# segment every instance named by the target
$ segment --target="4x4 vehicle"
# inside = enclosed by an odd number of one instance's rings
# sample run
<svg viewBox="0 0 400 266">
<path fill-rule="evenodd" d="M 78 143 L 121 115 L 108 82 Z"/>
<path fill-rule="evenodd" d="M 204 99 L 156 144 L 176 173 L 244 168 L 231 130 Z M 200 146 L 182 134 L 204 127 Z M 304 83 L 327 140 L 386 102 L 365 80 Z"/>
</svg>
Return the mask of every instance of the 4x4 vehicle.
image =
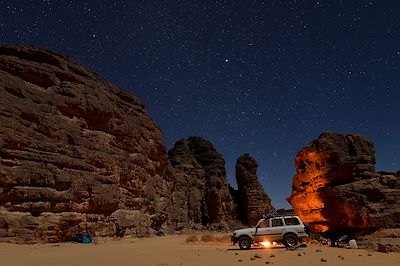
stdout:
<svg viewBox="0 0 400 266">
<path fill-rule="evenodd" d="M 249 249 L 252 244 L 266 242 L 282 242 L 287 247 L 293 247 L 298 245 L 300 240 L 306 237 L 308 237 L 305 226 L 298 216 L 274 216 L 272 217 L 264 216 L 264 218 L 260 219 L 255 227 L 236 230 L 231 237 L 234 245 L 238 242 L 240 249 Z"/>
</svg>

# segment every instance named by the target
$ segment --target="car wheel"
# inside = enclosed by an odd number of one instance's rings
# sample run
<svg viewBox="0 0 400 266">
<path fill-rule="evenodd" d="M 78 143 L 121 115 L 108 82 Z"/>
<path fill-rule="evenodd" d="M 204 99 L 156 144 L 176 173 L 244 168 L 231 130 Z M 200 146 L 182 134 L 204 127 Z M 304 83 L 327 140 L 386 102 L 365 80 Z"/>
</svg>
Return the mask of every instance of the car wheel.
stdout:
<svg viewBox="0 0 400 266">
<path fill-rule="evenodd" d="M 245 236 L 241 237 L 240 237 L 238 241 L 240 249 L 250 249 L 251 245 L 251 239 L 249 237 Z"/>
<path fill-rule="evenodd" d="M 292 234 L 289 234 L 285 235 L 283 239 L 283 243 L 285 247 L 293 247 L 298 245 L 299 244 L 298 237 L 297 239 L 296 235 Z"/>
</svg>

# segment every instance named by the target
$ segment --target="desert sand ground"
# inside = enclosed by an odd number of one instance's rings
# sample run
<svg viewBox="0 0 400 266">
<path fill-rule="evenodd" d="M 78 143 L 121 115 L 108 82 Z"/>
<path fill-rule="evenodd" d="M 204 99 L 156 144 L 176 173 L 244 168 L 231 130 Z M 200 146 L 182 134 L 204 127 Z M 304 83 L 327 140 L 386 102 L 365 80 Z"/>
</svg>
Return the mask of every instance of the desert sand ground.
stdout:
<svg viewBox="0 0 400 266">
<path fill-rule="evenodd" d="M 202 242 L 186 243 L 187 235 L 174 235 L 162 237 L 154 237 L 141 239 L 135 238 L 125 238 L 120 240 L 106 239 L 97 239 L 97 244 L 76 244 L 72 243 L 50 244 L 20 245 L 0 243 L 0 266 L 19 265 L 41 266 L 46 265 L 68 266 L 79 265 L 89 266 L 94 265 L 99 266 L 103 265 L 122 266 L 128 265 L 147 266 L 183 266 L 204 265 L 208 266 L 219 265 L 267 265 L 265 264 L 306 266 L 319 265 L 338 265 L 342 266 L 349 265 L 382 265 L 386 266 L 395 265 L 400 265 L 400 253 L 381 253 L 358 249 L 349 249 L 335 248 L 314 244 L 292 251 L 281 248 L 254 248 L 243 251 L 227 242 Z M 256 253 L 262 258 L 252 259 Z M 316 252 L 317 248 L 321 252 Z M 326 262 L 321 261 L 323 258 Z"/>
</svg>

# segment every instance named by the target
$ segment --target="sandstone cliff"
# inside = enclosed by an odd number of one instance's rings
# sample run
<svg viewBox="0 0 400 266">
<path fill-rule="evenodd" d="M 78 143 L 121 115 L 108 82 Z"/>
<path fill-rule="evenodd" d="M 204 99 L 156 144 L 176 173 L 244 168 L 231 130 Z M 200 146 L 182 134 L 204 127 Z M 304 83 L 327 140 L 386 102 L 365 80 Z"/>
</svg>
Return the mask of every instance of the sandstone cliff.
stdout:
<svg viewBox="0 0 400 266">
<path fill-rule="evenodd" d="M 298 153 L 295 160 L 297 174 L 293 179 L 292 192 L 289 202 L 303 221 L 310 223 L 313 230 L 317 232 L 334 231 L 341 229 L 366 229 L 400 227 L 400 173 L 375 173 L 375 150 L 372 142 L 358 135 L 343 135 L 335 133 L 324 133 L 317 139 L 312 142 Z"/>
<path fill-rule="evenodd" d="M 19 242 L 55 242 L 72 240 L 77 233 L 88 231 L 95 236 L 122 236 L 126 234 L 146 235 L 161 227 L 171 230 L 180 230 L 188 227 L 193 228 L 226 229 L 238 226 L 238 203 L 243 213 L 250 210 L 252 218 L 257 207 L 261 214 L 271 203 L 257 180 L 253 162 L 248 170 L 246 161 L 239 168 L 239 191 L 235 191 L 227 184 L 224 160 L 209 141 L 196 137 L 178 141 L 168 155 L 159 128 L 147 114 L 141 101 L 102 79 L 93 71 L 68 57 L 30 46 L 3 46 L 0 51 L 0 241 Z M 231 192 L 240 195 L 243 191 L 243 204 L 234 202 Z M 252 200 L 267 204 L 258 206 Z"/>
<path fill-rule="evenodd" d="M 126 230 L 139 234 L 148 232 L 152 228 L 157 228 L 167 220 L 166 209 L 171 203 L 167 183 L 172 174 L 168 170 L 168 157 L 159 128 L 148 116 L 141 101 L 100 78 L 95 72 L 67 57 L 29 46 L 0 46 L 0 232 L 0 239 L 4 241 L 49 242 L 69 240 L 76 233 L 86 229 L 97 235 L 107 236 L 121 234 Z"/>
<path fill-rule="evenodd" d="M 181 225 L 177 228 L 187 226 L 192 227 L 210 225 L 220 229 L 229 228 L 229 224 L 236 218 L 236 207 L 230 194 L 226 177 L 225 168 L 225 161 L 209 141 L 199 137 L 192 137 L 176 142 L 174 147 L 169 152 L 169 157 L 172 165 L 176 173 L 173 191 L 173 200 L 174 206 L 178 209 L 175 218 L 176 223 Z"/>
<path fill-rule="evenodd" d="M 236 194 L 239 209 L 240 217 L 243 223 L 252 226 L 254 226 L 262 215 L 274 211 L 270 199 L 259 182 L 257 175 L 258 163 L 248 154 L 244 154 L 238 158 L 236 164 L 236 178 L 238 186 L 238 190 Z"/>
</svg>

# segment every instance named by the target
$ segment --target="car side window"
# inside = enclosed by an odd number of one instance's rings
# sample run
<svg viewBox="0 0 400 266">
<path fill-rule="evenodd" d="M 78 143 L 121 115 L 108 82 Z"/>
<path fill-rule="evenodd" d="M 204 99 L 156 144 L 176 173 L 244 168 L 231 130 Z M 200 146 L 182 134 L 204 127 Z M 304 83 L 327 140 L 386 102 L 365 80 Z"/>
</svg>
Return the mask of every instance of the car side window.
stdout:
<svg viewBox="0 0 400 266">
<path fill-rule="evenodd" d="M 260 222 L 259 227 L 260 228 L 264 228 L 269 227 L 269 221 L 268 220 L 264 220 Z"/>
<path fill-rule="evenodd" d="M 282 219 L 278 218 L 280 219 L 272 219 L 272 227 L 283 226 L 283 222 Z"/>
<path fill-rule="evenodd" d="M 300 223 L 298 219 L 294 217 L 290 217 L 292 218 L 285 218 L 284 220 L 286 225 L 299 225 Z"/>
</svg>

